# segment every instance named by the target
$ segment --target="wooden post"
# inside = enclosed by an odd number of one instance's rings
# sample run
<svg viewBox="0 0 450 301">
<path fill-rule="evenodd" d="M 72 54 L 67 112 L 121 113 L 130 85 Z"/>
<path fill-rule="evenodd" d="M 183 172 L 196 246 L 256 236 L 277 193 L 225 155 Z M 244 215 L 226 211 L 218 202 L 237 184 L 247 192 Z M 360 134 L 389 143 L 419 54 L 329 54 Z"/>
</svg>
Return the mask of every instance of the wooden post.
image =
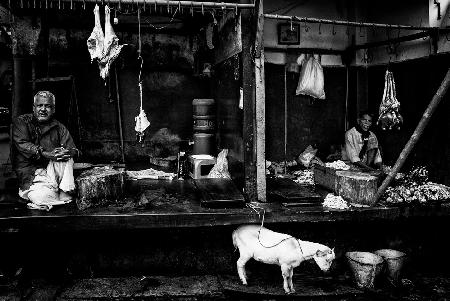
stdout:
<svg viewBox="0 0 450 301">
<path fill-rule="evenodd" d="M 257 197 L 258 201 L 265 202 L 266 200 L 266 176 L 265 153 L 265 86 L 264 63 L 264 46 L 263 31 L 264 27 L 263 4 L 263 0 L 259 0 L 255 2 L 257 14 L 256 25 L 255 54 L 255 71 L 256 105 L 256 163 Z"/>
<path fill-rule="evenodd" d="M 436 93 L 429 104 L 422 117 L 414 132 L 400 154 L 394 166 L 387 176 L 378 190 L 374 200 L 373 205 L 374 207 L 378 203 L 381 196 L 382 196 L 393 179 L 399 171 L 405 162 L 408 156 L 419 139 L 428 123 L 432 115 L 440 102 L 446 93 L 450 85 L 450 68 L 441 84 Z"/>
<path fill-rule="evenodd" d="M 256 131 L 255 122 L 256 99 L 255 90 L 255 67 L 253 59 L 254 51 L 254 42 L 255 38 L 254 34 L 253 17 L 253 12 L 249 10 L 241 10 L 242 30 L 242 50 L 241 54 L 242 68 L 243 102 L 243 131 L 244 153 L 244 164 L 245 192 L 249 201 L 257 201 L 256 161 L 255 140 L 255 129 Z M 250 0 L 241 0 L 240 3 L 248 3 Z"/>
</svg>

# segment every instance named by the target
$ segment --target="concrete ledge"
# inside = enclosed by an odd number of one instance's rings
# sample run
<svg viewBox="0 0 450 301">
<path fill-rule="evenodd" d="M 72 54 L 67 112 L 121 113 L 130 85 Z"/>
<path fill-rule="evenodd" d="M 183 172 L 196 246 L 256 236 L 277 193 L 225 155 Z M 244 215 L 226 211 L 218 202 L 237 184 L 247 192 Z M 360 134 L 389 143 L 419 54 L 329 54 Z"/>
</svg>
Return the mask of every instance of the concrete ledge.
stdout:
<svg viewBox="0 0 450 301">
<path fill-rule="evenodd" d="M 256 211 L 250 208 L 230 209 L 211 209 L 203 208 L 198 204 L 191 204 L 183 209 L 174 210 L 169 205 L 167 209 L 122 212 L 120 208 L 109 207 L 105 208 L 95 208 L 82 211 L 78 210 L 74 204 L 69 204 L 62 207 L 56 208 L 49 212 L 30 210 L 23 205 L 13 204 L 0 204 L 0 232 L 23 232 L 50 231 L 63 232 L 81 230 L 85 231 L 172 228 L 206 227 L 243 224 L 248 223 L 260 223 L 264 212 L 265 224 L 276 223 L 310 223 L 346 221 L 350 222 L 386 220 L 396 220 L 410 218 L 450 216 L 450 204 L 432 205 L 420 207 L 388 207 L 362 208 L 336 211 L 325 210 L 321 207 L 304 208 L 300 207 L 285 207 L 278 203 L 266 204 L 258 204 L 262 208 Z"/>
<path fill-rule="evenodd" d="M 266 224 L 277 223 L 301 223 L 346 222 L 395 221 L 403 219 L 429 217 L 450 216 L 450 203 L 432 204 L 421 206 L 352 208 L 348 210 L 332 210 L 324 209 L 321 205 L 313 207 L 287 207 L 280 203 L 257 203 L 252 207 L 219 209 L 202 207 L 198 191 L 190 181 L 159 181 L 155 180 L 135 183 L 129 187 L 130 195 L 138 195 L 147 189 L 164 189 L 164 194 L 170 196 L 167 202 L 161 201 L 153 203 L 145 209 L 129 208 L 117 205 L 111 205 L 83 210 L 79 210 L 74 202 L 54 208 L 49 212 L 26 209 L 25 204 L 19 202 L 18 196 L 12 195 L 0 203 L 0 232 L 56 232 L 133 230 L 207 227 L 237 225 L 248 223 L 260 223 L 263 216 Z"/>
</svg>

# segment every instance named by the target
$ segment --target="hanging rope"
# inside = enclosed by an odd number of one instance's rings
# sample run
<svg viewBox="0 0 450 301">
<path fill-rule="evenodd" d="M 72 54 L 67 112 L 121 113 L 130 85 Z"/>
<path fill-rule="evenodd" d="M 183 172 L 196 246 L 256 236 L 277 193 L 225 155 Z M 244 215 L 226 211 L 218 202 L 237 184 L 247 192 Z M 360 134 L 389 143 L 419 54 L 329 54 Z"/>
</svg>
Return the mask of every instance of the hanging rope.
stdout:
<svg viewBox="0 0 450 301">
<path fill-rule="evenodd" d="M 140 60 L 140 64 L 138 81 L 140 96 L 140 110 L 143 110 L 143 102 L 142 83 L 142 79 L 141 79 L 143 63 L 143 59 L 141 55 L 141 24 L 140 13 L 140 9 L 138 9 L 138 60 Z"/>
<path fill-rule="evenodd" d="M 144 137 L 144 131 L 150 124 L 143 109 L 143 96 L 142 79 L 143 59 L 141 55 L 142 48 L 141 47 L 141 28 L 140 7 L 137 11 L 138 13 L 138 60 L 140 60 L 139 74 L 138 79 L 140 106 L 139 115 L 135 119 L 136 123 L 135 130 L 137 133 L 137 138 L 139 143 L 143 143 Z"/>
</svg>

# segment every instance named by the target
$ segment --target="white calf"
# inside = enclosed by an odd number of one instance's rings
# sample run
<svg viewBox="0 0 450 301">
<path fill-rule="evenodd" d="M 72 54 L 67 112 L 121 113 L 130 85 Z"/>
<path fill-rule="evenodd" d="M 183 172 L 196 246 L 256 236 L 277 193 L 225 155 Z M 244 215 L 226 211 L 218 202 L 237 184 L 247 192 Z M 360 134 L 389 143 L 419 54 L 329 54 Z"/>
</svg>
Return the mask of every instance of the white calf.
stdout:
<svg viewBox="0 0 450 301">
<path fill-rule="evenodd" d="M 317 264 L 322 271 L 327 271 L 330 267 L 335 257 L 334 249 L 321 244 L 306 241 L 302 241 L 286 234 L 278 233 L 257 225 L 244 225 L 233 231 L 232 237 L 234 246 L 239 249 L 240 256 L 237 262 L 237 268 L 239 276 L 243 284 L 247 286 L 247 278 L 245 269 L 245 265 L 251 257 L 258 261 L 269 264 L 276 264 L 280 266 L 283 278 L 283 286 L 286 293 L 291 293 L 295 292 L 292 281 L 293 273 L 293 268 L 299 266 L 301 262 L 305 260 L 314 259 Z"/>
</svg>

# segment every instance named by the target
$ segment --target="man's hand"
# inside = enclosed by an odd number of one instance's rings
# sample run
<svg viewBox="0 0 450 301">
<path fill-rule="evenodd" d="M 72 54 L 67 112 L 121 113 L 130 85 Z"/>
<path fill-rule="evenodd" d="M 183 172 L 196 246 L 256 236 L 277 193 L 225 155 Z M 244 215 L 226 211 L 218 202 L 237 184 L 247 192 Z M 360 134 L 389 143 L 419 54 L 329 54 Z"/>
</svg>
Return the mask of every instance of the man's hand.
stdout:
<svg viewBox="0 0 450 301">
<path fill-rule="evenodd" d="M 66 149 L 63 147 L 58 147 L 60 148 L 55 148 L 52 152 L 42 151 L 42 156 L 47 159 L 53 161 L 66 161 L 70 159 L 73 155 L 74 150 L 70 150 Z"/>
<path fill-rule="evenodd" d="M 363 170 L 364 171 L 374 171 L 377 169 L 372 168 L 361 161 L 356 161 L 358 162 L 353 162 L 353 164 L 357 166 Z"/>
</svg>

